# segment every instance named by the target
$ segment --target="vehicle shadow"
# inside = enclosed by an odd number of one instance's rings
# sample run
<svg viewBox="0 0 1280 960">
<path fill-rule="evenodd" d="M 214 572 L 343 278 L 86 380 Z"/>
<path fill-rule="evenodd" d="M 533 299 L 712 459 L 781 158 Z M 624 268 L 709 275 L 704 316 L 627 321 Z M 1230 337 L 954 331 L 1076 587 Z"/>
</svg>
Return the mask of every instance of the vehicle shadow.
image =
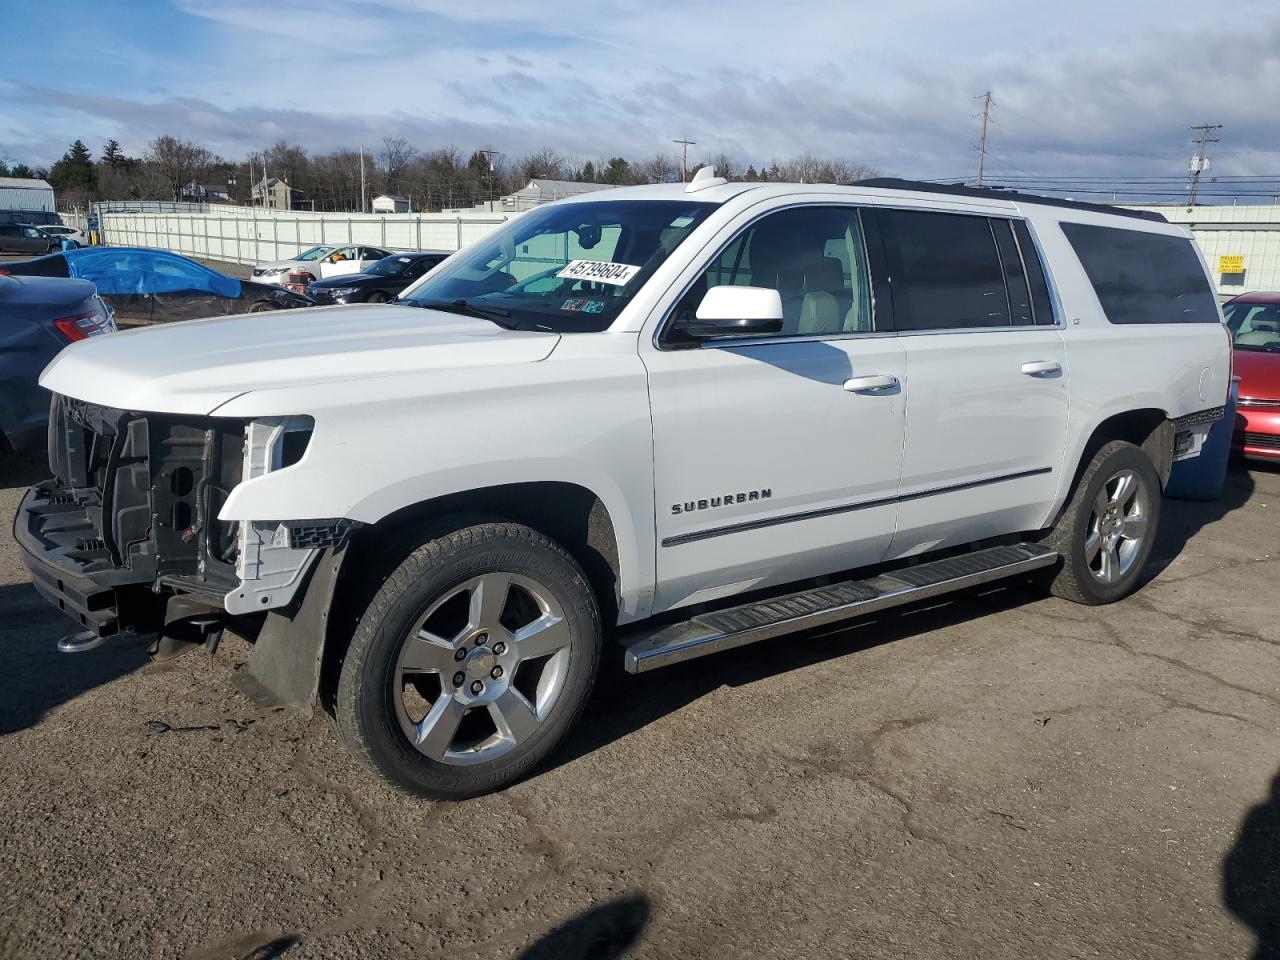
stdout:
<svg viewBox="0 0 1280 960">
<path fill-rule="evenodd" d="M 1253 960 L 1280 960 L 1280 773 L 1271 782 L 1267 800 L 1250 810 L 1242 822 L 1234 845 L 1223 861 L 1223 902 L 1227 909 L 1247 926 L 1257 939 Z"/>
<path fill-rule="evenodd" d="M 647 926 L 652 911 L 649 901 L 644 895 L 632 894 L 585 911 L 548 932 L 518 956 L 517 960 L 616 960 L 638 941 Z"/>
<path fill-rule="evenodd" d="M 56 641 L 72 630 L 74 623 L 43 599 L 29 583 L 0 585 L 0 647 L 6 654 L 6 669 L 0 673 L 0 735 L 18 732 L 34 725 L 49 710 L 89 690 L 114 680 L 146 664 L 149 638 L 129 635 L 111 639 L 96 649 L 74 654 L 62 654 L 56 648 Z"/>
<path fill-rule="evenodd" d="M 1156 541 L 1142 579 L 1142 585 L 1159 576 L 1181 553 L 1189 541 L 1204 527 L 1216 522 L 1248 502 L 1254 492 L 1255 484 L 1248 467 L 1233 459 L 1229 467 L 1221 497 L 1211 501 L 1200 501 L 1165 498 L 1162 502 L 1160 522 Z"/>
<path fill-rule="evenodd" d="M 1044 594 L 1019 583 L 990 587 L 894 609 L 878 616 L 784 636 L 699 660 L 669 666 L 651 674 L 631 677 L 622 672 L 620 647 L 606 651 L 597 688 L 580 723 L 540 769 L 543 773 L 596 751 L 676 711 L 723 686 L 739 687 L 916 635 L 986 617 L 1043 599 Z"/>
</svg>

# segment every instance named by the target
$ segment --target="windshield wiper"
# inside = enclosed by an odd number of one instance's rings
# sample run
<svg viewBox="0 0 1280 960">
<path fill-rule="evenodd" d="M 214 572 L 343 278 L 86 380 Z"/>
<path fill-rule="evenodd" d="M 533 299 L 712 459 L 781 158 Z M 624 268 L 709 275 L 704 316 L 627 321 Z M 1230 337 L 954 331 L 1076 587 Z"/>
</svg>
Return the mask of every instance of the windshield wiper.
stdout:
<svg viewBox="0 0 1280 960">
<path fill-rule="evenodd" d="M 421 301 L 408 298 L 392 301 L 399 304 L 414 306 L 426 309 L 433 309 L 488 320 L 506 329 L 514 329 L 514 324 L 504 321 L 511 316 L 508 311 L 493 307 L 482 307 L 469 303 L 463 299 L 459 299 L 448 301 Z"/>
</svg>

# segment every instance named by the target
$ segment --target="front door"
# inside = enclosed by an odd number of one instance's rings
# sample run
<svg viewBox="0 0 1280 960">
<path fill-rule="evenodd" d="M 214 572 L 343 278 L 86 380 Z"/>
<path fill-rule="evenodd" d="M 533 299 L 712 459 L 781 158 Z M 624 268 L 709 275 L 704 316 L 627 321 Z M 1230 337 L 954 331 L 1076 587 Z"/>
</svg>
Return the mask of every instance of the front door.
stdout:
<svg viewBox="0 0 1280 960">
<path fill-rule="evenodd" d="M 905 411 L 905 354 L 896 337 L 877 335 L 861 220 L 856 207 L 802 207 L 772 213 L 749 226 L 715 257 L 673 310 L 655 348 L 643 353 L 649 376 L 654 443 L 658 587 L 655 612 L 876 562 L 884 555 L 894 531 Z M 782 335 L 692 344 L 679 330 L 709 288 L 725 284 L 773 287 L 782 295 L 785 319 Z"/>
<path fill-rule="evenodd" d="M 360 272 L 359 247 L 348 246 L 336 249 L 322 259 L 320 265 L 321 278 L 354 274 Z"/>
<path fill-rule="evenodd" d="M 1064 341 L 1055 320 L 1040 260 L 1024 222 L 955 213 L 885 210 L 876 214 L 884 239 L 894 310 L 894 322 L 905 351 L 909 394 L 898 529 L 889 554 L 893 558 L 1039 527 L 1054 498 L 1064 457 L 1069 394 Z"/>
</svg>

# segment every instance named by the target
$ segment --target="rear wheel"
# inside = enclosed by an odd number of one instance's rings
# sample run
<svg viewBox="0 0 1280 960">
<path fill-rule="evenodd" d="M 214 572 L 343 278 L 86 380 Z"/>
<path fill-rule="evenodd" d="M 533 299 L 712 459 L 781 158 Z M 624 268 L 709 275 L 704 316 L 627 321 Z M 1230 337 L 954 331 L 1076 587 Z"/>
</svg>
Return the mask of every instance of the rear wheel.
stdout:
<svg viewBox="0 0 1280 960">
<path fill-rule="evenodd" d="M 1052 593 L 1083 604 L 1097 605 L 1116 601 L 1133 592 L 1154 544 L 1161 510 L 1161 488 L 1156 470 L 1144 452 L 1133 444 L 1113 440 L 1099 449 L 1080 478 L 1071 499 L 1055 526 L 1044 539 L 1044 543 L 1058 550 L 1064 559 L 1061 565 L 1048 584 Z"/>
<path fill-rule="evenodd" d="M 521 776 L 553 749 L 582 711 L 594 682 L 599 661 L 600 621 L 594 596 L 578 564 L 552 540 L 527 527 L 506 523 L 482 523 L 428 541 L 411 554 L 385 582 L 362 616 L 341 669 L 335 706 L 338 729 L 347 745 L 390 784 L 410 792 L 438 799 L 459 799 L 499 789 Z"/>
</svg>

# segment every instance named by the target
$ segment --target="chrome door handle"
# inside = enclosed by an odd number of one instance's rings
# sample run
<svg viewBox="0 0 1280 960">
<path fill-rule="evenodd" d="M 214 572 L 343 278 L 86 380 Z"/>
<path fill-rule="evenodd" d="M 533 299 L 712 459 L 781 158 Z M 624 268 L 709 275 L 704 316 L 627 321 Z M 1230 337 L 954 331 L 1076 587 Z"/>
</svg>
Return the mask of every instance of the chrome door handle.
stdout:
<svg viewBox="0 0 1280 960">
<path fill-rule="evenodd" d="M 900 385 L 897 377 L 890 375 L 866 375 L 847 379 L 844 384 L 844 390 L 853 393 L 884 393 L 895 389 Z"/>
<path fill-rule="evenodd" d="M 1044 376 L 1060 374 L 1062 370 L 1061 363 L 1054 361 L 1032 361 L 1021 364 L 1021 372 L 1026 375 L 1033 376 Z"/>
</svg>

